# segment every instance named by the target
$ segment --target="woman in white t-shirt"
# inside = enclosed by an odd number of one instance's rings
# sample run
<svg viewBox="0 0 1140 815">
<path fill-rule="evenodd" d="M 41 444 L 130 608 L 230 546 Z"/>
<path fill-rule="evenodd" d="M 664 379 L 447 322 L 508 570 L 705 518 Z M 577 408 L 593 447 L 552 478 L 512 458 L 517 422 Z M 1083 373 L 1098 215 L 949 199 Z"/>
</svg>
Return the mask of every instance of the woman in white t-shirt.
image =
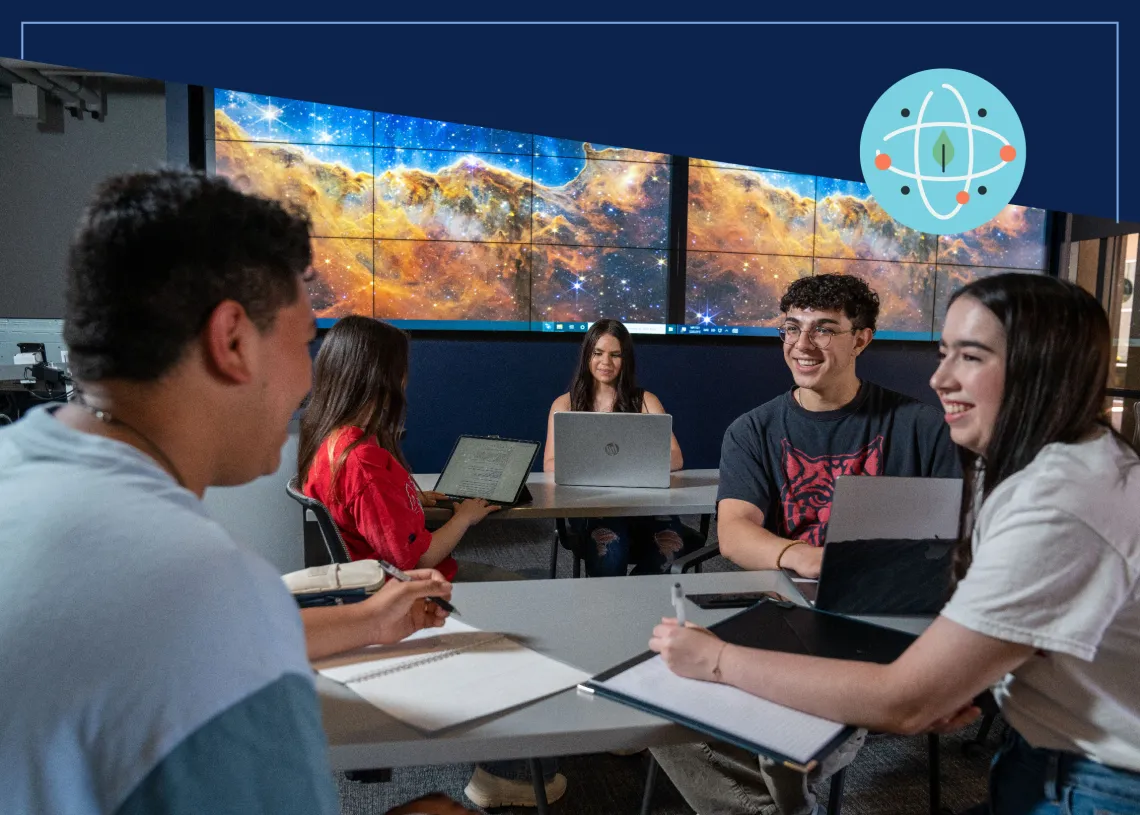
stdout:
<svg viewBox="0 0 1140 815">
<path fill-rule="evenodd" d="M 940 345 L 941 363 L 931 382 L 943 405 L 953 440 L 962 448 L 973 506 L 964 508 L 964 518 L 975 518 L 960 551 L 956 592 L 930 628 L 892 665 L 844 662 L 730 646 L 705 630 L 664 619 L 649 644 L 680 675 L 732 684 L 764 698 L 826 718 L 876 730 L 903 733 L 950 730 L 977 717 L 972 699 L 990 686 L 1013 729 L 991 773 L 990 804 L 994 814 L 1138 815 L 1140 808 L 1140 464 L 1137 453 L 1101 421 L 1111 350 L 1110 327 L 1102 307 L 1080 287 L 1044 276 L 1005 274 L 970 283 L 952 299 Z"/>
</svg>

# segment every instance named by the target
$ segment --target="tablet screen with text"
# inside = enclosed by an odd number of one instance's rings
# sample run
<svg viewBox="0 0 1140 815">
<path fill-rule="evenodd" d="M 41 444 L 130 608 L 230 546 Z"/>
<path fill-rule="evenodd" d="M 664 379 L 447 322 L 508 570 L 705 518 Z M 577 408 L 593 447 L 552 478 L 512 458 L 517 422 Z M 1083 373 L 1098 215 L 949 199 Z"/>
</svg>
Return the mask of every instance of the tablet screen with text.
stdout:
<svg viewBox="0 0 1140 815">
<path fill-rule="evenodd" d="M 483 498 L 493 503 L 509 504 L 515 502 L 528 476 L 539 446 L 538 442 L 470 436 L 461 436 L 458 441 L 434 489 L 450 496 L 465 498 Z"/>
</svg>

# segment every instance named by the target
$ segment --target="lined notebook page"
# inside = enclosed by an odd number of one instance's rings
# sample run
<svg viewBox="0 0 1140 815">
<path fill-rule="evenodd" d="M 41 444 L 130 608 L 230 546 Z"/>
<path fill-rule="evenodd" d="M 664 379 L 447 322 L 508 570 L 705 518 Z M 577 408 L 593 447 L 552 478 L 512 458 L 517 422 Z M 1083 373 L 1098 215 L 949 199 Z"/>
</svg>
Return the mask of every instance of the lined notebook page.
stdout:
<svg viewBox="0 0 1140 815">
<path fill-rule="evenodd" d="M 421 631 L 393 646 L 375 646 L 317 664 L 320 674 L 343 684 L 386 713 L 420 730 L 432 732 L 515 707 L 576 686 L 591 675 L 524 647 L 505 635 L 479 630 L 448 617 L 442 628 Z"/>
<path fill-rule="evenodd" d="M 597 684 L 654 706 L 707 725 L 784 755 L 804 765 L 844 729 L 843 725 L 772 703 L 730 686 L 684 678 L 673 673 L 658 655 L 610 679 Z"/>
</svg>

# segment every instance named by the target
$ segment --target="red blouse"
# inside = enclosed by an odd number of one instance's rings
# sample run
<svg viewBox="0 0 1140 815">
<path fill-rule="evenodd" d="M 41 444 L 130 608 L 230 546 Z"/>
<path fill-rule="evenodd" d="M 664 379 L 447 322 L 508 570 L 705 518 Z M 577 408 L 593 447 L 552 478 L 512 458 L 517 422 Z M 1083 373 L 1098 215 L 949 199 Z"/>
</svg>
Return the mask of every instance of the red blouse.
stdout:
<svg viewBox="0 0 1140 815">
<path fill-rule="evenodd" d="M 330 482 L 331 464 L 347 446 L 363 435 L 361 428 L 347 427 L 336 436 L 335 446 L 330 457 L 328 440 L 318 448 L 303 488 L 307 495 L 320 501 L 328 507 L 353 559 L 380 558 L 404 570 L 414 569 L 431 543 L 432 533 L 426 529 L 424 515 L 414 480 L 398 461 L 373 438 L 355 447 L 338 471 L 335 495 Z M 457 568 L 456 560 L 449 556 L 435 567 L 450 581 L 454 578 Z"/>
</svg>

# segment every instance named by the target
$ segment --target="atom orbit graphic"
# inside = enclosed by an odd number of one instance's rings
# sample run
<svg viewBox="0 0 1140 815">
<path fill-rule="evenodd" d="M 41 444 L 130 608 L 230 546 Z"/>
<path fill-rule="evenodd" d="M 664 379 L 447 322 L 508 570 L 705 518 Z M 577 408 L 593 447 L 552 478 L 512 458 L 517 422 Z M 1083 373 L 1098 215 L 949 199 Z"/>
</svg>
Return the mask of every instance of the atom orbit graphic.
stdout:
<svg viewBox="0 0 1140 815">
<path fill-rule="evenodd" d="M 940 86 L 954 94 L 962 110 L 964 122 L 923 122 L 923 116 L 935 91 L 928 91 L 918 113 L 916 124 L 900 128 L 883 136 L 884 143 L 906 132 L 914 132 L 913 148 L 916 171 L 920 168 L 920 147 L 918 134 L 922 129 L 937 128 L 963 128 L 967 130 L 968 152 L 966 175 L 954 176 L 930 176 L 908 172 L 892 166 L 888 155 L 876 149 L 876 167 L 916 181 L 919 193 L 929 213 L 940 220 L 951 220 L 969 200 L 970 186 L 975 179 L 998 172 L 1016 158 L 1016 151 L 1004 136 L 990 129 L 972 123 L 968 107 L 959 91 L 947 82 Z M 1001 162 L 976 174 L 973 170 L 974 162 L 974 132 L 981 132 L 1002 141 Z M 964 182 L 963 188 L 956 197 L 957 205 L 950 213 L 940 213 L 930 204 L 923 182 Z M 881 156 L 886 156 L 886 161 L 882 161 Z"/>
<path fill-rule="evenodd" d="M 981 77 L 955 69 L 931 69 L 902 78 L 881 95 L 867 116 L 860 143 L 860 161 L 870 193 L 887 214 L 904 226 L 931 234 L 953 234 L 975 228 L 995 217 L 1010 202 L 1023 176 L 1025 164 L 1025 135 L 1018 115 L 1002 92 Z"/>
</svg>

